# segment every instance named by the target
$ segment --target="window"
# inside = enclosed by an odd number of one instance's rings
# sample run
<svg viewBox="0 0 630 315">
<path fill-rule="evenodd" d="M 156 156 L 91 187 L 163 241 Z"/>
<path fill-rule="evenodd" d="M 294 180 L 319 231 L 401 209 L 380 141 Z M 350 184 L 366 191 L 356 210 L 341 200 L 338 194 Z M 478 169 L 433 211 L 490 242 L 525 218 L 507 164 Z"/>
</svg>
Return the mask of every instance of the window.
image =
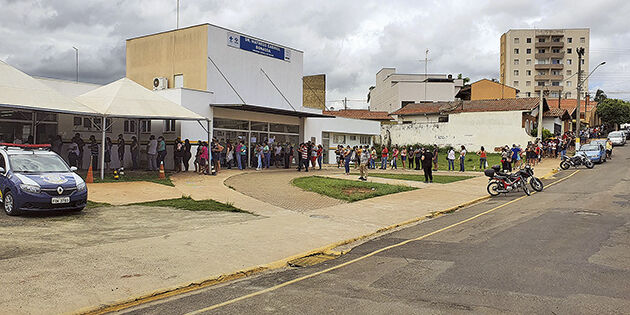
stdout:
<svg viewBox="0 0 630 315">
<path fill-rule="evenodd" d="M 531 81 L 526 81 L 526 85 L 527 87 L 531 86 Z"/>
<path fill-rule="evenodd" d="M 531 97 L 531 92 L 526 92 L 526 97 Z"/>
<path fill-rule="evenodd" d="M 134 120 L 125 120 L 123 124 L 124 125 L 123 128 L 125 133 L 130 133 L 135 134 L 136 132 L 136 121 Z"/>
<path fill-rule="evenodd" d="M 583 58 L 581 61 L 582 66 L 583 65 L 585 64 L 585 60 Z"/>
<path fill-rule="evenodd" d="M 350 135 L 349 138 L 350 141 L 355 141 L 357 140 L 357 136 L 355 135 Z"/>
<path fill-rule="evenodd" d="M 519 65 L 519 59 L 514 59 L 514 65 Z"/>
<path fill-rule="evenodd" d="M 514 54 L 519 54 L 519 49 L 517 48 L 514 49 Z"/>
<path fill-rule="evenodd" d="M 552 53 L 560 53 L 560 49 L 552 49 Z"/>
<path fill-rule="evenodd" d="M 514 70 L 514 76 L 518 76 L 519 74 L 519 70 Z"/>
<path fill-rule="evenodd" d="M 571 98 L 571 92 L 567 92 L 565 95 L 565 98 Z"/>
<path fill-rule="evenodd" d="M 514 81 L 513 84 L 514 87 L 518 87 L 519 85 L 519 81 Z"/>
<path fill-rule="evenodd" d="M 527 76 L 531 76 L 531 70 L 526 70 L 526 74 Z"/>
<path fill-rule="evenodd" d="M 585 37 L 580 37 L 580 43 L 585 43 Z"/>
<path fill-rule="evenodd" d="M 75 116 L 73 119 L 73 126 L 76 128 L 82 126 L 83 122 L 83 118 L 81 117 Z"/>
<path fill-rule="evenodd" d="M 438 122 L 443 123 L 445 123 L 449 121 L 449 116 L 447 115 L 443 116 L 439 116 L 438 118 Z"/>
<path fill-rule="evenodd" d="M 552 62 L 550 63 L 555 64 L 562 64 L 561 59 L 552 59 Z"/>
<path fill-rule="evenodd" d="M 371 137 L 369 136 L 360 136 L 360 144 L 369 145 L 371 144 Z"/>
<path fill-rule="evenodd" d="M 544 87 L 545 86 L 545 82 L 543 81 L 538 81 L 537 83 L 537 87 L 538 86 Z"/>
<path fill-rule="evenodd" d="M 548 60 L 546 59 L 536 59 L 536 64 L 548 64 Z"/>
<path fill-rule="evenodd" d="M 333 140 L 334 140 L 333 142 L 337 144 L 345 144 L 346 142 L 346 136 L 344 135 L 334 135 Z"/>
<path fill-rule="evenodd" d="M 572 82 L 570 81 L 566 81 L 566 85 L 567 87 L 571 87 L 572 86 Z"/>
<path fill-rule="evenodd" d="M 268 131 L 268 123 L 264 122 L 256 122 L 252 121 L 251 124 L 251 130 L 260 131 Z"/>
<path fill-rule="evenodd" d="M 538 42 L 540 43 L 544 43 L 545 42 L 545 38 L 538 38 Z"/>
<path fill-rule="evenodd" d="M 571 48 L 567 48 L 567 54 L 571 54 L 572 53 L 572 49 Z"/>
<path fill-rule="evenodd" d="M 140 127 L 141 125 L 140 131 L 143 133 L 150 133 L 151 131 L 151 121 L 149 120 L 141 120 L 140 123 Z"/>
<path fill-rule="evenodd" d="M 553 75 L 562 75 L 561 71 L 557 70 L 552 70 L 551 73 Z"/>
<path fill-rule="evenodd" d="M 570 70 L 566 70 L 566 75 L 571 75 L 572 73 L 572 71 Z"/>
<path fill-rule="evenodd" d="M 558 98 L 560 94 L 558 93 L 560 92 L 551 92 L 550 95 L 550 97 L 554 98 Z"/>
<path fill-rule="evenodd" d="M 213 128 L 224 129 L 246 130 L 249 130 L 249 122 L 244 120 L 237 120 L 221 118 L 214 118 L 213 123 Z"/>
<path fill-rule="evenodd" d="M 568 37 L 570 38 L 567 38 L 567 42 L 570 43 L 572 43 L 572 38 Z"/>
<path fill-rule="evenodd" d="M 164 132 L 175 132 L 176 126 L 176 120 L 167 120 L 163 121 L 165 122 Z"/>
<path fill-rule="evenodd" d="M 270 130 L 271 132 L 292 133 L 299 133 L 299 126 L 297 125 L 293 125 L 279 124 L 271 123 L 270 126 Z M 328 136 L 325 137 L 328 138 Z"/>
<path fill-rule="evenodd" d="M 514 44 L 519 44 L 519 38 L 514 38 Z"/>
<path fill-rule="evenodd" d="M 531 43 L 531 38 L 527 38 L 526 41 L 527 43 Z"/>
<path fill-rule="evenodd" d="M 566 62 L 569 66 L 570 65 L 572 64 L 572 60 L 571 59 L 567 59 Z"/>
<path fill-rule="evenodd" d="M 545 53 L 545 49 L 538 49 L 538 53 Z"/>
<path fill-rule="evenodd" d="M 527 48 L 526 51 L 527 54 L 531 54 L 531 48 Z"/>
<path fill-rule="evenodd" d="M 560 38 L 559 37 L 555 37 L 551 40 L 554 42 L 560 42 Z"/>
<path fill-rule="evenodd" d="M 83 118 L 83 128 L 87 130 L 91 130 L 92 126 L 92 120 L 89 118 Z"/>
<path fill-rule="evenodd" d="M 558 81 L 552 81 L 552 84 L 550 85 L 555 86 L 560 86 L 560 82 Z"/>
<path fill-rule="evenodd" d="M 531 65 L 532 61 L 531 59 L 527 59 L 526 61 L 526 65 Z"/>
<path fill-rule="evenodd" d="M 178 75 L 174 75 L 174 88 L 183 88 L 184 86 L 184 78 L 183 74 L 176 74 Z"/>
</svg>

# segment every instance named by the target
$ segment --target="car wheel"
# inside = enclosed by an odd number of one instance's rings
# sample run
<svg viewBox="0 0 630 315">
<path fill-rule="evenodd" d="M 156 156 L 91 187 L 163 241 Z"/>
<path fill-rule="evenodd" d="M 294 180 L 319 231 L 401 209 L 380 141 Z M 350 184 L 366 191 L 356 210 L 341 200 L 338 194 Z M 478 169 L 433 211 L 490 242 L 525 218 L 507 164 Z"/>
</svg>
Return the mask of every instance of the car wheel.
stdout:
<svg viewBox="0 0 630 315">
<path fill-rule="evenodd" d="M 16 208 L 13 194 L 9 191 L 7 191 L 4 196 L 3 205 L 4 205 L 4 209 L 6 214 L 11 216 L 15 216 L 20 214 L 20 211 Z"/>
</svg>

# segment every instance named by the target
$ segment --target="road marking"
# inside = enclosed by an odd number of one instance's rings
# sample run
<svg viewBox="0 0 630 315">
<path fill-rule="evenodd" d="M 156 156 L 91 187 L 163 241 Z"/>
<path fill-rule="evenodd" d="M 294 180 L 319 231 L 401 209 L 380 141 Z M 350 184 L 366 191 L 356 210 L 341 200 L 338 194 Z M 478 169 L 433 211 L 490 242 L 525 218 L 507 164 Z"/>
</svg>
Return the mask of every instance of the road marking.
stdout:
<svg viewBox="0 0 630 315">
<path fill-rule="evenodd" d="M 270 292 L 274 291 L 283 287 L 315 277 L 319 275 L 333 271 L 357 262 L 393 248 L 399 247 L 415 241 L 419 241 L 452 228 L 468 222 L 499 209 L 528 197 L 529 196 L 525 195 L 478 214 L 466 219 L 429 233 L 416 238 L 407 240 L 376 250 L 365 255 L 335 266 L 307 275 L 255 292 L 245 295 L 220 303 L 185 314 L 186 315 L 193 315 L 203 313 L 247 299 Z M 579 170 L 577 170 L 571 174 L 546 186 L 548 187 L 567 179 L 579 172 Z M 536 192 L 532 192 L 534 195 Z"/>
</svg>

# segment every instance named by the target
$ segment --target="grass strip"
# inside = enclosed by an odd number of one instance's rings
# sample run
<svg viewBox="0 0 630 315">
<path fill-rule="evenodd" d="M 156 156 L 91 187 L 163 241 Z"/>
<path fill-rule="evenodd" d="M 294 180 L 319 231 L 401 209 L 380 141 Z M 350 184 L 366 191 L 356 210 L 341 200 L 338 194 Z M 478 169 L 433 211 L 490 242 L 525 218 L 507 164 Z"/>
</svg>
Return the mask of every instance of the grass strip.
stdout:
<svg viewBox="0 0 630 315">
<path fill-rule="evenodd" d="M 418 174 L 402 174 L 382 173 L 378 173 L 374 172 L 369 174 L 369 177 L 374 177 L 390 179 L 404 180 L 413 181 L 424 182 L 424 175 Z M 433 175 L 433 182 L 442 184 L 454 182 L 467 179 L 472 178 L 472 176 L 442 175 Z"/>
<path fill-rule="evenodd" d="M 168 207 L 185 210 L 194 211 L 220 211 L 224 212 L 251 213 L 235 207 L 229 203 L 221 203 L 211 199 L 203 200 L 195 200 L 188 196 L 184 196 L 180 198 L 145 202 L 129 204 L 130 205 L 161 207 Z"/>
<path fill-rule="evenodd" d="M 318 193 L 333 198 L 352 202 L 385 195 L 418 189 L 414 187 L 367 182 L 362 182 L 343 179 L 339 179 L 315 176 L 295 178 L 292 182 L 292 184 L 304 190 Z"/>
</svg>

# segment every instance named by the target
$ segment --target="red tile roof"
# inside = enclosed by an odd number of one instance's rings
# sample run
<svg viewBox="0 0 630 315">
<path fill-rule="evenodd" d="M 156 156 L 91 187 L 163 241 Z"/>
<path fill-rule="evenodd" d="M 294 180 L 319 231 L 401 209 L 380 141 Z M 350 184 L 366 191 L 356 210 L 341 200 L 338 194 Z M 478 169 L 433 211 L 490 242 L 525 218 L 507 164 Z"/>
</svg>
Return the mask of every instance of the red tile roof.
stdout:
<svg viewBox="0 0 630 315">
<path fill-rule="evenodd" d="M 550 110 L 545 112 L 543 116 L 544 117 L 563 117 L 566 113 L 567 115 L 569 114 L 567 110 L 562 108 L 556 108 L 558 107 L 554 108 L 550 108 Z"/>
<path fill-rule="evenodd" d="M 443 111 L 445 111 L 457 105 L 455 104 L 450 104 L 450 102 L 435 102 L 433 103 L 417 103 L 409 104 L 398 110 L 392 113 L 392 115 L 407 115 L 430 114 L 437 114 Z"/>
<path fill-rule="evenodd" d="M 340 117 L 356 119 L 373 120 L 392 120 L 392 117 L 385 111 L 374 111 L 359 109 L 344 109 L 346 110 L 327 111 L 323 111 L 323 115 L 330 115 Z"/>
<path fill-rule="evenodd" d="M 426 103 L 410 104 L 390 114 L 393 115 L 413 115 L 426 114 L 449 113 L 472 112 L 516 111 L 532 111 L 538 104 L 539 98 L 518 98 L 516 99 L 479 100 Z"/>
<path fill-rule="evenodd" d="M 569 114 L 573 114 L 577 106 L 577 99 L 562 99 L 560 103 L 560 107 L 569 111 Z M 546 98 L 547 102 L 550 108 L 558 108 L 558 98 Z M 597 102 L 589 100 L 588 105 L 588 110 L 591 111 L 597 107 Z M 586 109 L 586 100 L 581 100 L 581 112 L 584 113 Z"/>
</svg>

